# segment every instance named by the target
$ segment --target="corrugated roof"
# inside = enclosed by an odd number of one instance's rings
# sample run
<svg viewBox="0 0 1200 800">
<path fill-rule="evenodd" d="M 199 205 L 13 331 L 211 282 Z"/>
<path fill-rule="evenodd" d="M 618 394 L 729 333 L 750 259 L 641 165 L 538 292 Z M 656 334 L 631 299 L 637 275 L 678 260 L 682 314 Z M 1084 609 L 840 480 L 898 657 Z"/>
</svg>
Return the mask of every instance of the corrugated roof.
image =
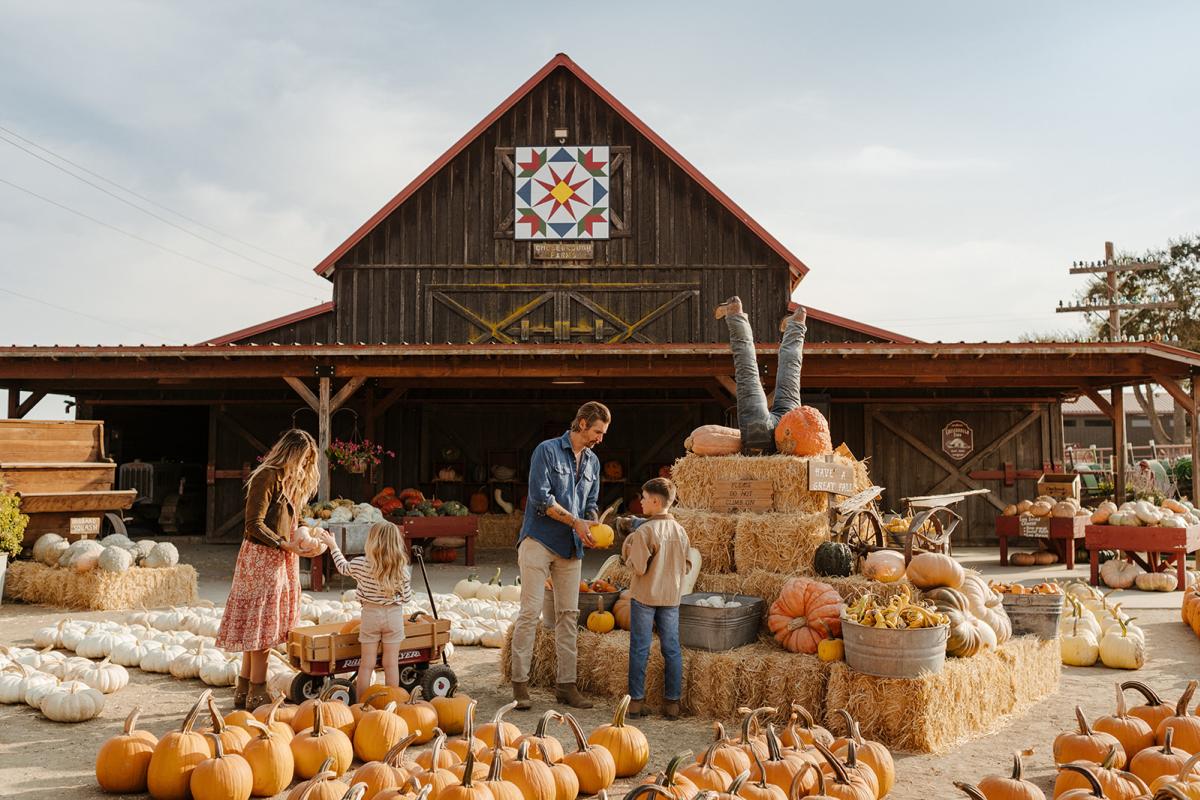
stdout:
<svg viewBox="0 0 1200 800">
<path fill-rule="evenodd" d="M 1077 399 L 1063 404 L 1062 410 L 1063 416 L 1107 416 L 1096 405 L 1092 399 L 1084 394 Z M 1158 414 L 1171 414 L 1174 409 L 1174 400 L 1165 392 L 1157 391 L 1154 395 L 1154 408 Z M 1124 404 L 1127 414 L 1141 414 L 1142 410 L 1131 390 L 1124 392 Z M 1110 392 L 1105 391 L 1100 394 L 1106 399 L 1110 398 Z"/>
</svg>

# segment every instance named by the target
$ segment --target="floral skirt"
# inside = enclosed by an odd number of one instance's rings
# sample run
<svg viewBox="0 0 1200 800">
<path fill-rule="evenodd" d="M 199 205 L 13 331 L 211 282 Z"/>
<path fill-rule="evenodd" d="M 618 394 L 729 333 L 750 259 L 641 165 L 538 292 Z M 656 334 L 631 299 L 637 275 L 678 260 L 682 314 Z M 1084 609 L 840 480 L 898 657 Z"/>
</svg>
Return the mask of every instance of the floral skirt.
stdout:
<svg viewBox="0 0 1200 800">
<path fill-rule="evenodd" d="M 264 650 L 284 641 L 299 619 L 300 589 L 298 557 L 293 553 L 263 546 L 245 539 L 239 552 L 230 590 L 215 646 L 228 651 L 241 652 Z"/>
</svg>

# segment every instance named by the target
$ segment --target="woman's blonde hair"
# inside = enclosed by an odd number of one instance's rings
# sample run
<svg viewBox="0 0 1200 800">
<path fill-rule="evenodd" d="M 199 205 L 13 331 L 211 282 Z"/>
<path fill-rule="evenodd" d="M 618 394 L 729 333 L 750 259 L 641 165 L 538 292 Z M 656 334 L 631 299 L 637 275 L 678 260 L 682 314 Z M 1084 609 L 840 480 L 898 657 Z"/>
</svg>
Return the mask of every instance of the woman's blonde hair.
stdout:
<svg viewBox="0 0 1200 800">
<path fill-rule="evenodd" d="M 297 510 L 316 493 L 320 478 L 318 467 L 318 450 L 316 442 L 310 434 L 300 429 L 290 429 L 284 433 L 265 455 L 247 480 L 248 485 L 263 469 L 274 468 L 281 470 L 284 494 Z"/>
<path fill-rule="evenodd" d="M 382 521 L 374 524 L 369 531 L 365 548 L 365 553 L 372 575 L 384 593 L 389 596 L 401 593 L 407 580 L 405 569 L 408 564 L 407 553 L 399 527 L 390 522 Z"/>
</svg>

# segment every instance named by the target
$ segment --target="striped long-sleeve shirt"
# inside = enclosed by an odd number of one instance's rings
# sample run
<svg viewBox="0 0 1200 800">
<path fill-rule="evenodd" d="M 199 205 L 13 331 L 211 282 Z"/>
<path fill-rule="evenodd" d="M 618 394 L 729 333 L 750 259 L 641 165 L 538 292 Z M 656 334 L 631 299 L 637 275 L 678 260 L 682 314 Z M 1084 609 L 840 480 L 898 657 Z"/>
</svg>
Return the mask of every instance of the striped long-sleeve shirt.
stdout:
<svg viewBox="0 0 1200 800">
<path fill-rule="evenodd" d="M 360 556 L 348 561 L 335 544 L 330 550 L 335 567 L 339 573 L 353 578 L 356 582 L 356 597 L 360 603 L 371 603 L 379 605 L 400 605 L 412 601 L 411 582 L 411 567 L 406 566 L 404 570 L 405 579 L 400 591 L 393 596 L 388 596 L 381 588 L 379 583 L 374 577 L 369 563 L 365 556 Z"/>
</svg>

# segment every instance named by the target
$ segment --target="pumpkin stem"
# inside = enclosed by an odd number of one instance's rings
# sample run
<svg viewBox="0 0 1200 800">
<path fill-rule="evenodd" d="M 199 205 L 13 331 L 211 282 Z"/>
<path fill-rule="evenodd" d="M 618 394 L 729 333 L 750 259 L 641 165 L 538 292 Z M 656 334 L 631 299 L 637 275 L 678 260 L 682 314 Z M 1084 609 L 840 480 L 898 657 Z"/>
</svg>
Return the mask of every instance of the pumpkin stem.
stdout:
<svg viewBox="0 0 1200 800">
<path fill-rule="evenodd" d="M 332 683 L 320 693 L 319 698 L 322 701 L 328 701 L 332 699 L 332 692 L 341 687 L 337 684 Z"/>
<path fill-rule="evenodd" d="M 475 763 L 475 754 L 473 748 L 469 748 L 465 765 L 465 769 L 461 783 L 464 788 L 471 788 Z"/>
<path fill-rule="evenodd" d="M 1102 769 L 1112 769 L 1116 767 L 1118 748 L 1115 744 L 1109 748 L 1109 749 L 1101 765 Z"/>
<path fill-rule="evenodd" d="M 1188 681 L 1188 683 L 1177 704 L 1176 711 L 1176 716 L 1184 717 L 1188 715 L 1187 708 L 1197 688 L 1198 682 L 1194 679 Z"/>
<path fill-rule="evenodd" d="M 763 788 L 767 787 L 765 767 L 761 758 L 758 754 L 756 748 L 752 747 L 747 747 L 760 774 L 759 779 L 756 785 Z"/>
<path fill-rule="evenodd" d="M 383 761 L 390 766 L 395 767 L 400 766 L 398 759 L 404 754 L 407 749 L 420 735 L 420 730 L 408 735 L 391 748 L 384 756 Z"/>
<path fill-rule="evenodd" d="M 728 795 L 735 796 L 739 795 L 742 788 L 748 781 L 750 777 L 750 770 L 743 770 L 740 774 L 733 778 L 728 788 Z"/>
<path fill-rule="evenodd" d="M 530 744 L 529 740 L 523 739 L 518 745 L 515 760 L 522 762 L 526 761 L 530 758 L 528 753 Z"/>
<path fill-rule="evenodd" d="M 814 719 L 809 711 L 799 703 L 793 702 L 791 705 L 792 711 L 797 714 L 803 723 L 803 727 L 807 729 L 811 729 L 815 723 Z"/>
<path fill-rule="evenodd" d="M 758 726 L 757 717 L 762 714 L 768 713 L 772 714 L 776 713 L 776 708 L 763 706 L 752 710 L 747 708 L 742 708 L 738 711 L 745 714 L 742 724 L 742 735 L 741 744 L 746 745 L 750 744 L 751 732 L 751 725 Z"/>
<path fill-rule="evenodd" d="M 664 775 L 666 787 L 671 787 L 676 785 L 676 776 L 678 771 L 683 764 L 693 758 L 693 752 L 689 750 L 677 754 L 671 758 L 666 768 Z"/>
<path fill-rule="evenodd" d="M 701 756 L 698 763 L 706 769 L 711 769 L 714 767 L 713 760 L 717 750 L 724 744 L 719 740 L 713 742 L 709 745 Z"/>
<path fill-rule="evenodd" d="M 1087 765 L 1080 763 L 1069 763 L 1058 766 L 1060 770 L 1069 770 L 1083 776 L 1088 783 L 1091 792 L 1094 797 L 1100 798 L 1104 798 L 1105 794 L 1101 785 L 1094 771 Z"/>
<path fill-rule="evenodd" d="M 324 735 L 323 728 L 323 722 L 322 701 L 318 698 L 314 703 L 314 714 L 312 732 L 312 737 L 316 738 Z"/>
<path fill-rule="evenodd" d="M 135 706 L 127 717 L 124 724 L 123 733 L 126 735 L 130 735 L 135 731 L 138 718 L 141 712 L 140 706 Z"/>
<path fill-rule="evenodd" d="M 780 744 L 773 725 L 768 723 L 766 736 L 768 751 L 768 761 L 773 762 L 778 762 L 783 760 Z"/>
<path fill-rule="evenodd" d="M 625 694 L 617 705 L 613 718 L 612 727 L 617 728 L 625 727 L 625 720 L 628 707 L 631 701 L 631 695 Z"/>
<path fill-rule="evenodd" d="M 508 746 L 508 738 L 505 734 L 505 730 L 503 720 L 504 715 L 516 708 L 517 704 L 515 700 L 498 709 L 492 720 L 494 745 L 497 747 Z"/>
<path fill-rule="evenodd" d="M 1164 742 L 1159 752 L 1165 756 L 1169 756 L 1174 755 L 1171 747 L 1174 727 L 1168 726 L 1165 731 L 1164 738 Z"/>
<path fill-rule="evenodd" d="M 359 782 L 350 787 L 341 798 L 341 800 L 361 800 L 366 790 L 367 786 L 365 782 Z"/>
<path fill-rule="evenodd" d="M 464 716 L 464 726 L 461 738 L 469 742 L 474 737 L 475 721 L 475 710 L 477 705 L 477 701 L 472 699 L 469 703 Z"/>
<path fill-rule="evenodd" d="M 954 786 L 974 800 L 988 800 L 976 786 L 971 784 L 954 781 Z"/>
<path fill-rule="evenodd" d="M 415 777 L 410 776 L 407 785 L 413 786 L 416 790 L 416 794 L 414 800 L 427 800 L 432 791 L 433 787 L 432 783 L 422 787 L 416 779 Z"/>
<path fill-rule="evenodd" d="M 834 711 L 844 719 L 847 729 L 847 738 L 853 741 L 860 746 L 864 743 L 859 724 L 846 709 L 841 708 Z"/>
<path fill-rule="evenodd" d="M 1147 685 L 1139 681 L 1127 681 L 1120 684 L 1121 691 L 1132 689 L 1142 694 L 1146 701 L 1146 705 L 1153 707 L 1158 706 L 1165 705 L 1164 701 L 1157 694 L 1154 690 Z"/>
<path fill-rule="evenodd" d="M 546 730 L 550 721 L 556 719 L 560 716 L 556 710 L 547 710 L 542 716 L 535 728 L 534 736 L 540 739 L 546 737 Z M 627 709 L 628 703 L 625 704 Z"/>
<path fill-rule="evenodd" d="M 551 759 L 549 757 L 545 744 L 539 741 L 536 745 L 541 755 L 541 759 L 548 767 L 553 766 Z"/>
<path fill-rule="evenodd" d="M 641 784 L 632 788 L 624 797 L 623 800 L 635 800 L 643 794 L 658 794 L 668 798 L 674 798 L 674 795 L 657 784 L 652 783 L 648 784 Z"/>
<path fill-rule="evenodd" d="M 829 765 L 831 769 L 835 783 L 844 785 L 849 783 L 848 775 L 846 771 L 846 767 L 824 744 L 814 741 L 814 746 Z M 848 752 L 853 754 L 853 742 L 848 742 Z"/>
<path fill-rule="evenodd" d="M 1113 715 L 1119 719 L 1128 719 L 1127 706 L 1122 689 L 1121 684 L 1117 682 L 1116 687 L 1116 713 Z"/>
<path fill-rule="evenodd" d="M 1080 706 L 1075 706 L 1075 714 L 1078 722 L 1080 735 L 1089 736 L 1089 737 L 1093 735 L 1088 722 Z"/>
<path fill-rule="evenodd" d="M 397 708 L 397 703 L 394 701 L 389 701 L 386 705 L 382 710 L 382 712 L 387 713 L 395 713 L 395 709 Z"/>
<path fill-rule="evenodd" d="M 267 725 L 262 723 L 257 720 L 248 720 L 246 724 L 259 731 L 259 739 L 271 739 L 272 731 Z"/>
<path fill-rule="evenodd" d="M 285 695 L 281 692 L 279 692 L 276 698 L 270 705 L 266 718 L 267 725 L 272 725 L 275 721 L 276 712 L 285 700 Z"/>
<path fill-rule="evenodd" d="M 493 750 L 493 757 L 486 780 L 489 782 L 498 782 L 502 780 L 503 759 L 500 751 L 499 734 L 497 734 L 497 740 Z"/>
<path fill-rule="evenodd" d="M 563 715 L 564 720 L 576 738 L 577 746 L 577 752 L 587 752 L 591 747 L 583 733 L 582 729 L 578 721 L 570 712 Z"/>
<path fill-rule="evenodd" d="M 211 695 L 208 699 L 207 704 L 212 722 L 213 731 L 218 734 L 223 733 L 226 728 L 223 718 L 220 713 Z"/>
<path fill-rule="evenodd" d="M 812 761 L 806 761 L 804 765 L 793 777 L 788 792 L 788 800 L 798 800 L 803 796 L 800 794 L 803 778 L 810 768 L 815 771 L 817 776 L 817 781 L 814 794 L 819 797 L 826 796 L 826 786 L 823 773 Z"/>
<path fill-rule="evenodd" d="M 1178 779 L 1182 782 L 1188 782 L 1188 777 L 1195 766 L 1200 760 L 1200 753 L 1197 753 L 1189 758 L 1182 766 L 1178 774 Z"/>
<path fill-rule="evenodd" d="M 716 743 L 723 743 L 728 741 L 727 735 L 723 724 L 719 722 L 714 722 L 714 739 Z"/>
<path fill-rule="evenodd" d="M 209 732 L 205 734 L 213 740 L 215 753 L 214 758 L 219 760 L 224 758 L 224 749 L 220 734 L 213 732 Z"/>
<path fill-rule="evenodd" d="M 1023 766 L 1022 755 L 1020 751 L 1014 751 L 1013 756 L 1013 764 L 1011 778 L 1014 781 L 1023 781 Z"/>
<path fill-rule="evenodd" d="M 210 689 L 205 689 L 199 696 L 185 717 L 180 728 L 181 732 L 185 734 L 190 732 L 200 711 L 201 706 L 207 702 L 212 693 Z"/>
<path fill-rule="evenodd" d="M 1172 784 L 1168 784 L 1160 788 L 1153 796 L 1153 800 L 1188 800 L 1188 797 L 1183 790 Z"/>
</svg>

